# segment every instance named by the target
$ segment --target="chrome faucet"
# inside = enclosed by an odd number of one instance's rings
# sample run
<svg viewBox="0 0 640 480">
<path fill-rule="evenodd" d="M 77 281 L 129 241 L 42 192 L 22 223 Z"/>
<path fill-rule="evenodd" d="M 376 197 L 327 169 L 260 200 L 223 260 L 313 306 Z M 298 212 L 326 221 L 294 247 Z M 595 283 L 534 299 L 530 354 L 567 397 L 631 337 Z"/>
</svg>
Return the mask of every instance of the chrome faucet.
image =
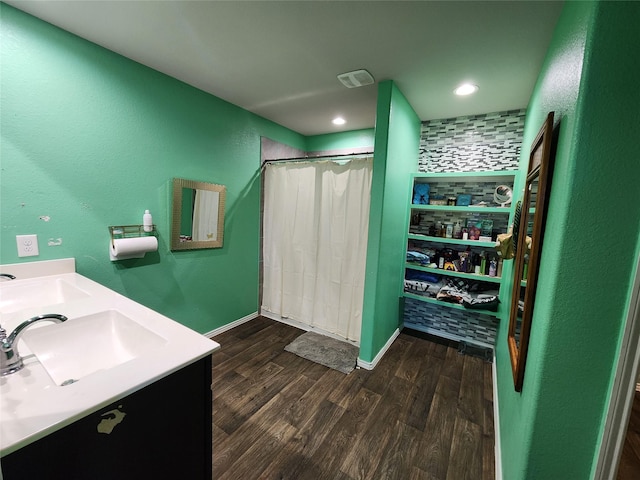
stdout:
<svg viewBox="0 0 640 480">
<path fill-rule="evenodd" d="M 0 376 L 8 375 L 17 372 L 24 366 L 23 361 L 17 350 L 18 342 L 22 334 L 28 327 L 37 322 L 47 320 L 59 323 L 66 321 L 68 317 L 58 314 L 46 314 L 33 317 L 23 322 L 7 337 L 6 331 L 0 325 Z"/>
<path fill-rule="evenodd" d="M 1 278 L 6 281 L 7 280 L 15 280 L 16 278 L 15 276 L 10 274 L 4 273 L 0 273 L 0 278 Z"/>
</svg>

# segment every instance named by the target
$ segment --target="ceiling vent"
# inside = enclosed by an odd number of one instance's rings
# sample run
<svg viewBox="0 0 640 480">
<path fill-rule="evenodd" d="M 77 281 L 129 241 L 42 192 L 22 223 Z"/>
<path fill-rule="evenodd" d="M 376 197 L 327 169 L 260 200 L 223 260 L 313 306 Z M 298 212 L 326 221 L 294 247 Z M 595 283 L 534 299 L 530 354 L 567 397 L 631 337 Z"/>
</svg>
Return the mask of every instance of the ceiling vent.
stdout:
<svg viewBox="0 0 640 480">
<path fill-rule="evenodd" d="M 374 83 L 374 77 L 367 71 L 363 69 L 359 70 L 348 72 L 338 75 L 340 82 L 348 88 L 354 88 L 369 85 Z"/>
</svg>

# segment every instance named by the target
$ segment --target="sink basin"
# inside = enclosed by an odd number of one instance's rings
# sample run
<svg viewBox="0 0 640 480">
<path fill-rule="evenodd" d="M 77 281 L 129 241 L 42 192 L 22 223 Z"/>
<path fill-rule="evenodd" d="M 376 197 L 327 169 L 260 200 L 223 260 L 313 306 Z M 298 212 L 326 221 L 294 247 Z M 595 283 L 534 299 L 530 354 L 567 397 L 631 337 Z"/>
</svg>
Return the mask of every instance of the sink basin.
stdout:
<svg viewBox="0 0 640 480">
<path fill-rule="evenodd" d="M 47 325 L 40 328 L 34 328 L 26 331 L 21 338 L 36 356 L 54 382 L 58 385 L 72 383 L 90 374 L 117 366 L 167 344 L 165 339 L 116 310 L 108 310 L 97 313 L 70 319 L 63 323 Z"/>
<path fill-rule="evenodd" d="M 28 282 L 21 282 L 17 285 L 13 285 L 8 282 L 2 282 L 0 289 L 0 313 L 8 313 L 20 310 L 24 308 L 60 304 L 89 297 L 89 294 L 61 279 L 45 279 Z"/>
</svg>

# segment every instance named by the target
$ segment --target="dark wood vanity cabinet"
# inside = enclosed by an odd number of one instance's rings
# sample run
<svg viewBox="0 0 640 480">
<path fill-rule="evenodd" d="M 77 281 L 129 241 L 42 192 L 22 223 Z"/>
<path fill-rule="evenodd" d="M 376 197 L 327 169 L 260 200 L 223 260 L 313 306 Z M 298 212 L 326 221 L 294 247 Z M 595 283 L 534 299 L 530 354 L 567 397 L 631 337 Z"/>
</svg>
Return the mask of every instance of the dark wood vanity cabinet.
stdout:
<svg viewBox="0 0 640 480">
<path fill-rule="evenodd" d="M 208 356 L 124 398 L 2 458 L 1 462 L 4 480 L 136 480 L 150 479 L 158 480 L 189 479 L 212 479 L 212 418 L 211 357 Z"/>
</svg>

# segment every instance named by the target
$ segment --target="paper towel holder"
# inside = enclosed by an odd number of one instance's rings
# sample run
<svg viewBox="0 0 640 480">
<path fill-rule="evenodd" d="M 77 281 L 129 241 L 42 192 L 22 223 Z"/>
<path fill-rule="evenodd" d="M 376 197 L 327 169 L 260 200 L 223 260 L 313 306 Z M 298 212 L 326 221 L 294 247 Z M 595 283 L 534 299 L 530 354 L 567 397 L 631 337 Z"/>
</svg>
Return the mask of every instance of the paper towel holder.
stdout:
<svg viewBox="0 0 640 480">
<path fill-rule="evenodd" d="M 144 257 L 144 253 L 140 253 L 139 255 L 128 256 L 124 256 L 121 258 L 116 257 L 113 251 L 115 244 L 115 240 L 157 236 L 156 225 L 152 225 L 151 231 L 144 231 L 145 225 L 119 225 L 117 226 L 109 226 L 110 238 L 109 253 L 111 262 L 112 261 L 124 260 L 132 258 L 140 258 Z"/>
</svg>

